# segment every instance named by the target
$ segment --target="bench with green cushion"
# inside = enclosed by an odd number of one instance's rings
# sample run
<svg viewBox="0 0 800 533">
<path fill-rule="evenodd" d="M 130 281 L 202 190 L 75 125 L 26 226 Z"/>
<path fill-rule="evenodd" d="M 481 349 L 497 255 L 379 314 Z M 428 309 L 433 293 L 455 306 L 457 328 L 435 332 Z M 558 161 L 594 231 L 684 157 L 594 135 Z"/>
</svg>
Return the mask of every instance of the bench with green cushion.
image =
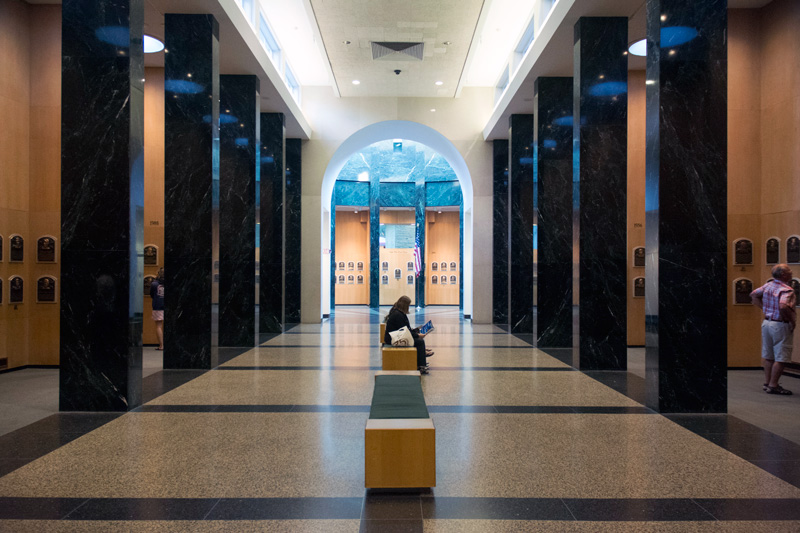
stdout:
<svg viewBox="0 0 800 533">
<path fill-rule="evenodd" d="M 365 488 L 418 488 L 435 486 L 435 430 L 426 405 L 418 372 L 409 372 L 405 375 L 379 372 L 376 376 L 370 415 L 365 428 Z"/>
</svg>

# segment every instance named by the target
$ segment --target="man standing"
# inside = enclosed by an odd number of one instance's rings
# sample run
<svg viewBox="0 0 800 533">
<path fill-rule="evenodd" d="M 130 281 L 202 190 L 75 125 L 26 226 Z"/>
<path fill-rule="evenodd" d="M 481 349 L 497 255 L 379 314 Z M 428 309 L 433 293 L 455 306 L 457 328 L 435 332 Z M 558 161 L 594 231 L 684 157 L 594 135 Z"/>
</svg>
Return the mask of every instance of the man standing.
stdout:
<svg viewBox="0 0 800 533">
<path fill-rule="evenodd" d="M 764 319 L 761 326 L 762 334 L 762 356 L 766 382 L 763 390 L 769 394 L 791 395 L 792 392 L 781 387 L 778 382 L 786 363 L 791 361 L 793 342 L 793 334 L 796 324 L 796 298 L 793 288 L 787 284 L 792 280 L 792 272 L 787 264 L 778 264 L 772 270 L 773 279 L 754 291 L 750 295 L 754 304 L 764 311 Z"/>
</svg>

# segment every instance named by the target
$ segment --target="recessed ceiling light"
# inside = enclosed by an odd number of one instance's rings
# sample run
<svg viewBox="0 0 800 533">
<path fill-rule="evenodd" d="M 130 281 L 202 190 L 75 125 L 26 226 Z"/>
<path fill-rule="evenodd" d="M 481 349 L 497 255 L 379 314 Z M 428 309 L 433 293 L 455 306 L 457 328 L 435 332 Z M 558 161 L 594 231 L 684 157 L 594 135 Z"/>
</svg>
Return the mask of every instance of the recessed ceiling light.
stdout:
<svg viewBox="0 0 800 533">
<path fill-rule="evenodd" d="M 446 46 L 447 46 L 451 44 L 452 44 L 451 41 L 444 41 L 442 44 Z"/>
<path fill-rule="evenodd" d="M 361 82 L 358 80 L 353 80 L 352 83 L 354 85 L 359 85 Z"/>
<path fill-rule="evenodd" d="M 646 39 L 643 39 L 636 41 L 629 45 L 629 52 L 633 55 L 642 57 L 646 56 L 647 52 L 647 48 Z"/>
<path fill-rule="evenodd" d="M 667 16 L 666 14 L 662 14 L 660 17 L 660 19 L 662 22 L 667 20 Z"/>
<path fill-rule="evenodd" d="M 369 173 L 366 171 L 365 171 L 358 174 L 358 181 L 363 181 L 361 182 L 368 181 L 369 181 Z"/>
<path fill-rule="evenodd" d="M 655 84 L 655 80 L 646 80 L 646 85 L 653 85 Z"/>
<path fill-rule="evenodd" d="M 676 51 L 674 50 L 670 50 L 669 53 L 669 55 L 675 55 L 676 53 Z"/>
<path fill-rule="evenodd" d="M 436 110 L 435 108 L 431 108 L 430 111 L 431 112 L 435 112 Z"/>
<path fill-rule="evenodd" d="M 351 41 L 349 40 L 345 40 L 341 42 L 346 45 L 352 44 L 351 43 Z"/>
<path fill-rule="evenodd" d="M 144 53 L 155 53 L 160 51 L 164 49 L 164 44 L 159 40 L 155 38 L 148 35 L 144 35 L 143 37 Z"/>
<path fill-rule="evenodd" d="M 443 82 L 441 81 L 437 81 L 436 80 L 435 85 L 439 86 L 443 85 Z"/>
</svg>

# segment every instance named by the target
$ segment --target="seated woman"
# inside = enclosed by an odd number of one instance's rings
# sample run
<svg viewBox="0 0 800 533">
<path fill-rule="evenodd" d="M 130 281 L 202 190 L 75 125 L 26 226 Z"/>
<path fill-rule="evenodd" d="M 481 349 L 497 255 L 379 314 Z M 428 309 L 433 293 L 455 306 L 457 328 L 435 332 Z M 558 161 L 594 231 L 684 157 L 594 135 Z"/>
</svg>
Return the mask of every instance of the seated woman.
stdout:
<svg viewBox="0 0 800 533">
<path fill-rule="evenodd" d="M 388 313 L 385 318 L 386 325 L 384 343 L 391 344 L 391 339 L 390 332 L 397 331 L 403 327 L 407 327 L 411 333 L 414 339 L 414 346 L 417 351 L 417 364 L 419 369 L 422 374 L 428 374 L 428 368 L 425 357 L 433 355 L 433 351 L 426 351 L 425 344 L 423 340 L 425 334 L 420 334 L 418 328 L 412 329 L 407 316 L 409 312 L 410 298 L 406 296 L 401 296 Z"/>
</svg>

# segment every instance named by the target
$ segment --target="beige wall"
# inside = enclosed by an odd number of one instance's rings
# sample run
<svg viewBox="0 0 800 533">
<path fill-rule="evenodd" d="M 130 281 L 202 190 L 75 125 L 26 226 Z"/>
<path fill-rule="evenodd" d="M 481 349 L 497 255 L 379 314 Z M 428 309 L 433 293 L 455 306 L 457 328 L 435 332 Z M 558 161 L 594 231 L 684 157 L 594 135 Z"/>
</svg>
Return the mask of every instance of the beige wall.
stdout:
<svg viewBox="0 0 800 533">
<path fill-rule="evenodd" d="M 474 257 L 473 275 L 475 280 L 490 279 L 492 270 L 492 145 L 483 140 L 482 130 L 491 112 L 493 89 L 473 88 L 464 90 L 460 98 L 336 98 L 329 87 L 306 87 L 303 92 L 303 107 L 313 129 L 312 138 L 302 144 L 303 183 L 302 188 L 302 282 L 301 321 L 308 323 L 319 322 L 321 314 L 321 272 L 320 267 L 322 242 L 321 197 L 322 179 L 333 154 L 347 138 L 368 125 L 389 120 L 403 120 L 416 122 L 434 129 L 447 138 L 456 148 L 465 160 L 473 182 L 473 241 Z M 492 307 L 491 283 L 473 283 L 473 321 L 480 323 L 491 323 Z"/>
<path fill-rule="evenodd" d="M 633 298 L 633 290 L 632 286 L 634 278 L 645 276 L 645 267 L 633 267 L 633 250 L 637 247 L 645 246 L 645 165 L 646 161 L 645 146 L 646 112 L 645 100 L 646 76 L 644 71 L 629 71 L 628 80 L 628 155 L 627 166 L 628 170 L 627 193 L 627 280 L 627 345 L 632 346 L 643 346 L 645 342 L 645 298 Z"/>
<path fill-rule="evenodd" d="M 60 6 L 30 6 L 19 0 L 2 0 L 0 4 L 0 74 L 0 116 L 5 117 L 0 133 L 0 233 L 3 237 L 3 260 L 0 264 L 0 277 L 3 281 L 3 302 L 0 306 L 0 358 L 8 357 L 8 368 L 29 365 L 51 365 L 58 364 L 59 304 L 36 303 L 36 283 L 39 277 L 47 275 L 60 279 L 60 264 L 36 263 L 36 240 L 46 235 L 55 237 L 60 243 L 60 111 L 61 13 Z M 24 302 L 16 305 L 9 304 L 8 278 L 19 275 L 24 281 Z M 24 238 L 24 262 L 9 263 L 9 236 L 17 233 Z"/>
</svg>

